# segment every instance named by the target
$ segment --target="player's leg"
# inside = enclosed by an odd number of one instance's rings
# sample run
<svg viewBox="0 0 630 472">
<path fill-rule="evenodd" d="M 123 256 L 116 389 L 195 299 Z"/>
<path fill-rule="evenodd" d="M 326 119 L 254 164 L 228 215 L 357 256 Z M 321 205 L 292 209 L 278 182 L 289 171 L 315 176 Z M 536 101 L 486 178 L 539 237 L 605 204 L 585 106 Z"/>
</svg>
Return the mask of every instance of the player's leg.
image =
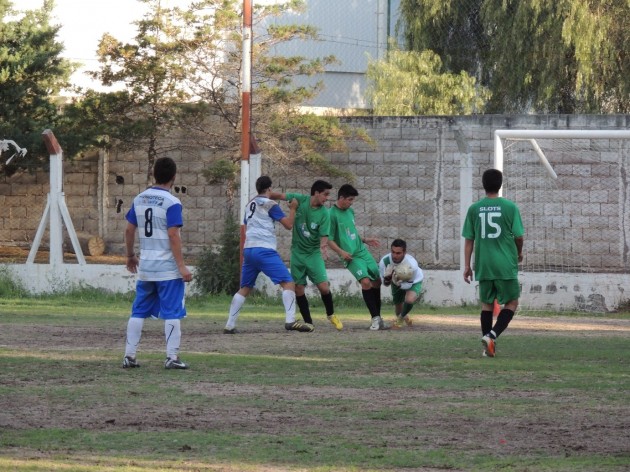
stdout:
<svg viewBox="0 0 630 472">
<path fill-rule="evenodd" d="M 482 334 L 482 338 L 481 340 L 484 347 L 483 356 L 488 357 L 495 357 L 495 341 L 496 337 L 491 333 L 492 329 L 494 300 L 497 298 L 497 290 L 494 281 L 479 281 L 479 295 L 482 306 L 480 318 L 480 322 Z"/>
<path fill-rule="evenodd" d="M 153 282 L 141 281 L 136 282 L 136 295 L 132 306 L 131 315 L 128 321 L 126 336 L 126 342 L 125 353 L 123 361 L 123 368 L 133 368 L 141 366 L 136 359 L 137 350 L 140 342 L 144 321 L 147 317 L 159 315 L 159 301 L 157 291 Z"/>
<path fill-rule="evenodd" d="M 261 260 L 261 271 L 270 278 L 273 283 L 282 287 L 282 298 L 285 311 L 285 329 L 290 330 L 304 332 L 311 332 L 315 329 L 312 324 L 295 321 L 296 302 L 295 285 L 290 273 L 284 264 L 279 254 L 274 250 L 266 250 L 265 258 Z"/>
<path fill-rule="evenodd" d="M 309 302 L 305 294 L 305 285 L 300 285 L 296 284 L 295 289 L 296 300 L 297 306 L 304 321 L 304 322 L 312 324 L 312 318 L 310 310 Z"/>
<path fill-rule="evenodd" d="M 495 281 L 495 285 L 497 286 L 497 299 L 500 304 L 504 305 L 497 317 L 497 319 L 490 333 L 495 339 L 497 338 L 506 330 L 514 315 L 518 306 L 518 300 L 520 296 L 520 285 L 517 279 L 505 280 Z"/>
<path fill-rule="evenodd" d="M 236 328 L 236 323 L 243 305 L 248 295 L 255 284 L 256 279 L 260 271 L 258 265 L 257 248 L 246 248 L 244 251 L 244 259 L 241 274 L 241 284 L 240 288 L 234 295 L 230 305 L 227 322 L 223 332 L 225 334 L 235 334 L 238 332 Z"/>
<path fill-rule="evenodd" d="M 362 296 L 370 314 L 371 320 L 370 330 L 378 330 L 385 329 L 386 327 L 382 319 L 380 311 L 380 293 L 377 297 L 372 282 L 367 275 L 362 275 L 368 273 L 365 261 L 359 258 L 353 258 L 347 267 L 353 274 L 360 284 Z"/>
<path fill-rule="evenodd" d="M 305 294 L 305 290 L 307 281 L 307 276 L 306 263 L 303 259 L 300 254 L 293 250 L 291 255 L 290 272 L 295 284 L 295 292 L 297 305 L 304 322 L 312 324 L 312 319 L 308 300 Z"/>
<path fill-rule="evenodd" d="M 307 258 L 306 272 L 311 281 L 316 285 L 325 308 L 328 321 L 338 330 L 343 330 L 343 324 L 335 313 L 334 308 L 333 297 L 331 292 L 324 260 L 323 259 L 320 252 L 316 252 Z"/>
<path fill-rule="evenodd" d="M 422 287 L 422 281 L 412 285 L 409 289 L 405 291 L 405 295 L 403 304 L 400 313 L 400 317 L 404 322 L 408 326 L 412 326 L 413 322 L 409 314 L 417 300 L 421 291 Z"/>
<path fill-rule="evenodd" d="M 330 285 L 328 281 L 324 281 L 317 284 L 317 287 L 320 293 L 320 296 L 324 305 L 328 321 L 338 330 L 340 331 L 343 329 L 343 325 L 341 321 L 335 313 L 334 310 L 333 296 L 330 290 Z"/>
<path fill-rule="evenodd" d="M 164 365 L 166 369 L 187 369 L 188 365 L 179 358 L 179 353 L 181 341 L 181 320 L 186 316 L 185 299 L 185 284 L 183 279 L 175 279 L 166 281 L 156 282 L 158 289 L 160 304 L 160 318 L 165 320 L 164 329 L 166 344 L 166 359 Z"/>
<path fill-rule="evenodd" d="M 377 309 L 380 316 L 382 306 L 381 291 L 381 285 L 380 272 L 378 264 L 371 254 L 366 250 L 362 252 L 361 256 L 365 261 L 367 269 L 368 277 L 369 277 L 374 300 L 376 301 Z"/>
<path fill-rule="evenodd" d="M 245 302 L 246 298 L 250 292 L 250 287 L 244 286 L 239 289 L 234 295 L 231 302 L 229 310 L 228 319 L 225 326 L 224 330 L 224 334 L 235 334 L 238 332 L 236 328 L 236 323 L 238 318 L 240 314 L 241 309 Z"/>
</svg>

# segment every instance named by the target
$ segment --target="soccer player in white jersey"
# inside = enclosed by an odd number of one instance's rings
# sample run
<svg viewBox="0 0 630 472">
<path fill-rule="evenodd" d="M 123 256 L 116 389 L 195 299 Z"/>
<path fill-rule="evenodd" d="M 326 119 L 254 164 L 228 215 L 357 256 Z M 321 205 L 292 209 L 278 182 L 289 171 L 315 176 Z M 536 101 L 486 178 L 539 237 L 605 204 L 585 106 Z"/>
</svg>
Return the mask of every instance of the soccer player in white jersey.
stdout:
<svg viewBox="0 0 630 472">
<path fill-rule="evenodd" d="M 155 185 L 145 190 L 134 198 L 132 206 L 126 215 L 127 223 L 125 234 L 127 257 L 126 267 L 132 273 L 137 273 L 136 294 L 128 324 L 125 355 L 123 361 L 123 368 L 133 368 L 141 366 L 136 359 L 136 353 L 141 337 L 144 320 L 149 317 L 163 319 L 165 323 L 166 353 L 167 357 L 164 365 L 166 369 L 187 369 L 188 365 L 179 359 L 179 352 L 181 336 L 180 320 L 186 316 L 184 299 L 185 293 L 185 282 L 192 281 L 192 274 L 185 264 L 183 259 L 180 229 L 183 225 L 182 206 L 180 200 L 171 194 L 170 190 L 174 183 L 176 172 L 176 164 L 170 157 L 156 159 L 154 166 Z M 139 235 L 140 259 L 134 252 L 136 229 Z"/>
<path fill-rule="evenodd" d="M 285 310 L 285 329 L 303 332 L 313 332 L 313 325 L 295 320 L 296 304 L 295 285 L 289 272 L 277 251 L 277 244 L 275 230 L 275 222 L 279 222 L 285 229 L 292 230 L 298 203 L 294 198 L 289 203 L 290 211 L 289 216 L 285 215 L 278 203 L 270 199 L 272 180 L 267 176 L 260 176 L 256 182 L 256 189 L 259 194 L 250 201 L 245 209 L 244 223 L 246 228 L 240 289 L 233 297 L 229 311 L 228 319 L 224 330 L 225 334 L 236 334 L 236 322 L 246 298 L 255 284 L 258 275 L 261 271 L 270 278 L 273 283 L 282 287 L 282 298 Z"/>
<path fill-rule="evenodd" d="M 395 311 L 396 319 L 392 327 L 396 329 L 402 328 L 405 324 L 410 327 L 413 323 L 409 313 L 417 300 L 422 289 L 422 284 L 424 277 L 423 272 L 415 258 L 406 252 L 407 246 L 405 241 L 401 239 L 395 239 L 391 245 L 391 252 L 383 257 L 379 263 L 379 270 L 385 286 L 391 286 L 391 290 Z M 412 268 L 413 277 L 407 281 L 401 281 L 396 278 L 395 274 L 396 266 L 404 262 Z"/>
</svg>

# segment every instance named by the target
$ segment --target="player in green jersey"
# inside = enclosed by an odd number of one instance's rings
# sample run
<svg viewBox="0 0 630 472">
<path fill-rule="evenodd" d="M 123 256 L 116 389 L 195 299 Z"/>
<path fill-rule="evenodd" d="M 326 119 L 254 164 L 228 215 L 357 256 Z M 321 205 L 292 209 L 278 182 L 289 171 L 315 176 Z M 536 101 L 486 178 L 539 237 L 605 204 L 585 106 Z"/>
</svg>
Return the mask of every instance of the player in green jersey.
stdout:
<svg viewBox="0 0 630 472">
<path fill-rule="evenodd" d="M 330 209 L 331 229 L 328 244 L 330 248 L 338 254 L 343 261 L 345 266 L 354 276 L 361 286 L 363 298 L 372 318 L 370 330 L 382 330 L 388 328 L 383 321 L 380 314 L 381 308 L 381 281 L 378 264 L 366 247 L 366 243 L 369 247 L 377 247 L 381 244 L 374 238 L 361 238 L 355 225 L 354 211 L 351 207 L 359 193 L 351 184 L 344 184 L 339 188 L 337 203 Z"/>
<path fill-rule="evenodd" d="M 475 278 L 479 283 L 479 295 L 482 306 L 481 317 L 482 343 L 484 347 L 484 356 L 494 357 L 497 338 L 508 326 L 518 306 L 520 287 L 518 279 L 518 263 L 522 261 L 523 237 L 524 231 L 519 210 L 515 203 L 499 196 L 499 192 L 502 185 L 502 172 L 496 169 L 490 169 L 485 171 L 482 177 L 482 183 L 487 196 L 472 205 L 468 209 L 462 232 L 465 241 L 464 256 L 465 260 L 464 279 L 466 283 L 470 283 L 473 276 L 471 265 L 471 259 L 474 249 L 475 271 Z M 493 305 L 495 299 L 503 306 L 493 327 Z"/>
<path fill-rule="evenodd" d="M 329 210 L 324 206 L 330 196 L 331 184 L 323 180 L 316 180 L 311 187 L 310 196 L 297 193 L 282 193 L 272 192 L 271 198 L 290 201 L 294 198 L 299 203 L 292 232 L 290 271 L 296 286 L 296 301 L 305 323 L 313 324 L 309 304 L 305 292 L 308 277 L 317 287 L 326 310 L 328 320 L 334 325 L 337 330 L 342 330 L 343 325 L 334 312 L 333 300 L 327 275 L 324 259 L 326 254 L 330 225 L 330 219 Z"/>
</svg>

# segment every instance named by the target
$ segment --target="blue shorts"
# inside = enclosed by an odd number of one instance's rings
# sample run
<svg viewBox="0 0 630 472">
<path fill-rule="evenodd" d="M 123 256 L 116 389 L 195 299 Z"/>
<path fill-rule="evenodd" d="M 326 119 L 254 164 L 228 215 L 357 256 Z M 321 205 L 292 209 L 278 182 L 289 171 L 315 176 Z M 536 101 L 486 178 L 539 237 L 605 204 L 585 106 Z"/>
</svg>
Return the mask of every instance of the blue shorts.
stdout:
<svg viewBox="0 0 630 472">
<path fill-rule="evenodd" d="M 180 319 L 186 317 L 185 299 L 185 284 L 182 278 L 163 281 L 148 281 L 138 280 L 136 286 L 136 296 L 132 306 L 132 312 L 131 317 L 136 318 L 158 318 L 166 320 L 175 319 Z"/>
<path fill-rule="evenodd" d="M 254 288 L 258 274 L 262 272 L 271 279 L 274 284 L 278 284 L 284 282 L 292 282 L 293 280 L 286 266 L 276 250 L 265 248 L 244 248 L 244 260 L 242 268 L 241 287 L 245 287 Z"/>
</svg>

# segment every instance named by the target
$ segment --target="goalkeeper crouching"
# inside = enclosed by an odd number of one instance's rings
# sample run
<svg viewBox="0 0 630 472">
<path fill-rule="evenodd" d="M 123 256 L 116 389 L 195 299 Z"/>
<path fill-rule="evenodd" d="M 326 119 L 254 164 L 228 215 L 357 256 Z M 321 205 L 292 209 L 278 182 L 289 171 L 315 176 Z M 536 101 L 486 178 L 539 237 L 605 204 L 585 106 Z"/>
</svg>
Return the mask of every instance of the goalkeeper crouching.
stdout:
<svg viewBox="0 0 630 472">
<path fill-rule="evenodd" d="M 417 300 L 422 289 L 422 282 L 424 277 L 423 272 L 415 258 L 406 252 L 407 245 L 405 241 L 401 239 L 395 239 L 391 245 L 391 252 L 383 257 L 379 263 L 379 270 L 385 286 L 390 286 L 395 310 L 396 319 L 391 328 L 401 329 L 404 326 L 412 326 L 412 320 L 409 315 L 409 313 Z"/>
</svg>

